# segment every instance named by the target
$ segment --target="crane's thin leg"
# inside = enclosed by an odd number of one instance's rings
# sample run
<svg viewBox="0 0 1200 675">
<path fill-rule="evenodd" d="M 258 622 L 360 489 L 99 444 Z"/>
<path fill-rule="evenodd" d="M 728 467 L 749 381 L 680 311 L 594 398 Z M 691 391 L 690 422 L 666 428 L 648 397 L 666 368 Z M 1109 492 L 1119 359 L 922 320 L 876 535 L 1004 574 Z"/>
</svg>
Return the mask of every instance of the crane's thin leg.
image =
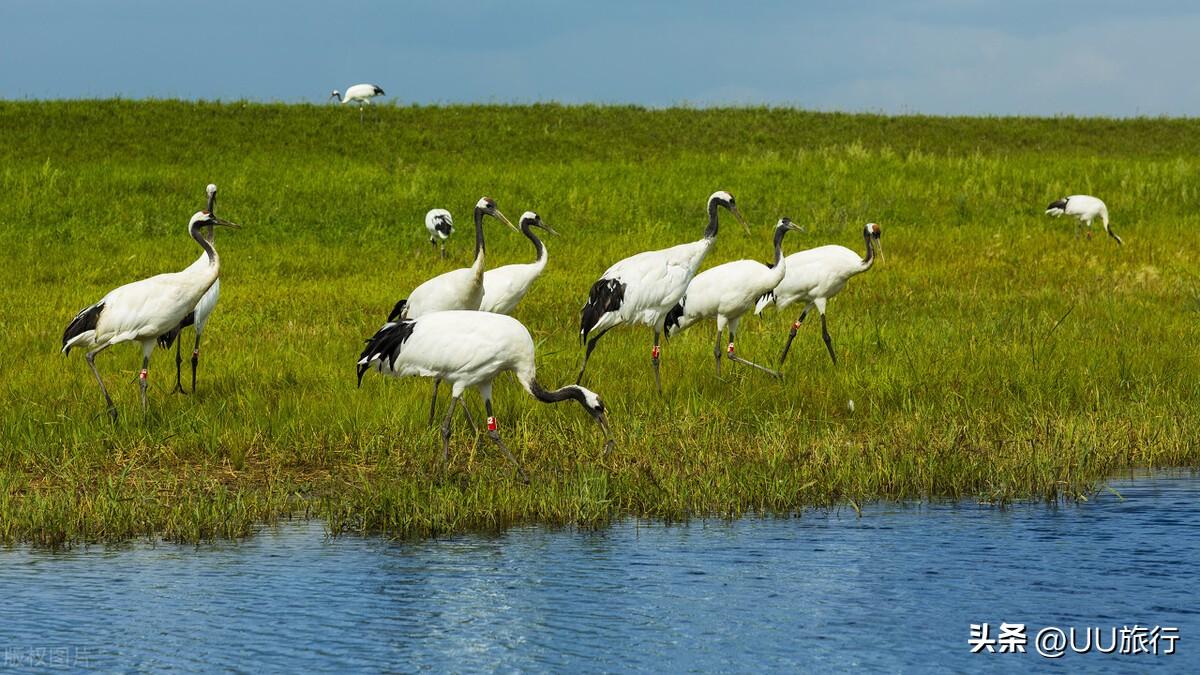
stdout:
<svg viewBox="0 0 1200 675">
<path fill-rule="evenodd" d="M 197 383 L 197 371 L 200 351 L 199 348 L 201 336 L 201 332 L 197 329 L 195 336 L 194 349 L 191 357 L 192 393 L 196 393 Z"/>
<path fill-rule="evenodd" d="M 443 440 L 441 456 L 443 466 L 448 465 L 448 457 L 449 441 L 451 433 L 451 421 L 453 413 L 459 401 L 458 397 L 452 397 L 452 400 L 443 422 L 441 431 Z"/>
<path fill-rule="evenodd" d="M 727 352 L 728 357 L 731 361 L 752 367 L 779 378 L 782 375 L 777 371 L 770 369 L 737 356 L 735 352 L 735 329 L 731 327 L 729 334 L 730 340 Z"/>
<path fill-rule="evenodd" d="M 107 404 L 107 411 L 113 423 L 117 423 L 117 410 L 94 363 L 94 356 L 107 347 L 101 347 L 101 348 L 91 352 L 86 353 L 85 358 L 99 384 Z"/>
<path fill-rule="evenodd" d="M 716 374 L 719 378 L 721 374 L 721 330 L 718 329 L 716 333 L 716 338 L 713 351 L 716 363 Z"/>
<path fill-rule="evenodd" d="M 580 384 L 588 363 L 591 354 L 595 348 L 597 343 L 603 335 L 607 333 L 609 329 L 605 329 L 597 334 L 590 340 L 588 341 L 584 360 L 580 371 L 577 377 L 576 385 Z"/>
<path fill-rule="evenodd" d="M 446 255 L 445 248 L 445 244 L 443 240 L 440 245 L 440 255 L 442 259 L 445 259 Z"/>
<path fill-rule="evenodd" d="M 654 370 L 655 380 L 657 389 L 660 396 L 662 395 L 662 391 L 659 367 L 660 343 L 660 331 L 656 328 L 654 332 L 654 345 L 652 349 L 652 362 Z"/>
<path fill-rule="evenodd" d="M 492 407 L 491 399 L 489 397 L 485 399 L 485 406 L 488 417 L 488 436 L 504 453 L 516 468 L 522 481 L 527 484 L 530 482 L 528 476 L 520 463 L 511 452 L 501 439 L 495 426 L 497 426 Z"/>
<path fill-rule="evenodd" d="M 474 434 L 478 436 L 480 433 L 479 429 L 475 422 L 466 402 L 462 400 L 461 406 L 464 414 Z"/>
<path fill-rule="evenodd" d="M 435 238 L 431 237 L 430 241 L 431 245 L 433 248 L 434 252 L 437 252 L 438 248 L 438 244 Z M 443 252 L 443 256 L 444 258 L 444 254 Z"/>
<path fill-rule="evenodd" d="M 441 378 L 436 376 L 434 384 L 433 393 L 431 400 L 429 415 L 429 423 L 431 426 L 434 422 L 437 396 Z"/>
<path fill-rule="evenodd" d="M 364 108 L 361 102 L 360 102 L 359 106 L 360 114 L 360 125 L 361 127 L 364 123 Z"/>
<path fill-rule="evenodd" d="M 140 390 L 143 413 L 148 412 L 147 388 L 148 386 L 148 370 L 149 356 L 144 355 L 142 367 L 139 377 L 140 385 Z"/>
<path fill-rule="evenodd" d="M 837 360 L 832 343 L 832 341 L 827 329 L 826 316 L 824 312 L 821 312 L 822 332 L 822 336 L 831 358 L 834 365 L 837 365 Z"/>
<path fill-rule="evenodd" d="M 186 393 L 181 384 L 181 366 L 182 362 L 181 351 L 181 335 L 176 335 L 176 353 L 175 357 L 176 371 L 176 383 L 172 393 Z"/>
<path fill-rule="evenodd" d="M 797 320 L 792 324 L 788 338 L 779 360 L 779 368 L 781 369 L 784 362 L 799 328 L 805 320 L 808 309 L 806 308 Z"/>
</svg>

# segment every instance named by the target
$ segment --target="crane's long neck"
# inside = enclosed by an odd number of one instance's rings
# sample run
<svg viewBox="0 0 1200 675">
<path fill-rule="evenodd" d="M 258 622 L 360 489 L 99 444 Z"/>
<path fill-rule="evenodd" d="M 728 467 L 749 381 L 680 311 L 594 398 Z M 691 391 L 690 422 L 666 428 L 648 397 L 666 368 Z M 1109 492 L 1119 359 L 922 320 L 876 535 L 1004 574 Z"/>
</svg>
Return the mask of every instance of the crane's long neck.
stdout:
<svg viewBox="0 0 1200 675">
<path fill-rule="evenodd" d="M 866 253 L 861 263 L 861 272 L 865 272 L 873 266 L 876 257 L 874 244 L 873 243 L 873 238 L 869 231 L 865 231 L 864 236 L 866 248 Z"/>
<path fill-rule="evenodd" d="M 208 194 L 207 206 L 207 210 L 209 214 L 215 215 L 215 210 L 214 212 L 216 193 L 212 192 Z M 215 226 L 210 223 L 207 227 L 206 237 L 209 242 L 213 242 L 215 234 Z"/>
<path fill-rule="evenodd" d="M 535 260 L 534 264 L 544 267 L 547 260 L 547 250 L 538 236 L 532 231 L 532 227 L 527 224 L 522 224 L 522 232 L 530 241 L 534 247 L 535 251 Z"/>
<path fill-rule="evenodd" d="M 484 209 L 475 206 L 475 262 L 469 265 L 480 283 L 484 282 L 484 258 L 486 254 L 484 243 Z"/>
<path fill-rule="evenodd" d="M 779 268 L 783 258 L 782 247 L 782 242 L 787 231 L 787 228 L 783 227 L 777 227 L 774 234 L 774 260 L 771 266 L 773 268 Z"/>
<path fill-rule="evenodd" d="M 220 261 L 219 255 L 212 244 L 202 234 L 202 226 L 196 225 L 190 228 L 190 235 L 201 247 L 207 257 L 208 264 L 203 266 L 192 265 L 181 273 L 191 281 L 195 282 L 199 294 L 206 292 L 219 275 Z"/>
<path fill-rule="evenodd" d="M 785 273 L 785 269 L 782 263 L 783 259 L 782 244 L 783 239 L 787 231 L 786 227 L 777 227 L 774 234 L 774 259 L 771 265 L 769 266 L 771 273 L 770 277 L 776 285 L 782 280 Z"/>
<path fill-rule="evenodd" d="M 705 239 L 715 239 L 718 233 L 719 221 L 717 213 L 718 207 L 718 203 L 715 199 L 709 201 L 708 208 L 708 215 L 709 221 L 704 234 Z"/>
<path fill-rule="evenodd" d="M 556 403 L 570 399 L 578 402 L 593 418 L 601 428 L 606 438 L 606 453 L 615 443 L 603 409 L 596 394 L 578 385 L 570 385 L 554 390 L 547 390 L 542 387 L 534 375 L 532 365 L 517 371 L 518 379 L 527 390 L 539 401 L 545 403 Z M 589 404 L 589 395 L 593 400 L 593 405 Z"/>
</svg>

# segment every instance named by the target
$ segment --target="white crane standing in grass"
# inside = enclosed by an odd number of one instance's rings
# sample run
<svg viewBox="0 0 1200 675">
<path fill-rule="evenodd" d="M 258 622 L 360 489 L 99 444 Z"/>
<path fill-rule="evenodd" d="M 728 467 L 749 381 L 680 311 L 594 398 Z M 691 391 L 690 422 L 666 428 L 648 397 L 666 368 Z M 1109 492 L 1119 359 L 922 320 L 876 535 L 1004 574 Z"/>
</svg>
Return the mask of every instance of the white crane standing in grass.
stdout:
<svg viewBox="0 0 1200 675">
<path fill-rule="evenodd" d="M 181 331 L 188 326 L 194 326 L 195 338 L 193 353 L 191 357 L 192 391 L 196 391 L 200 341 L 209 317 L 215 308 L 220 296 L 220 281 L 218 277 L 213 283 L 191 312 L 184 318 L 178 327 L 158 338 L 159 345 L 168 349 L 174 341 L 176 348 L 176 375 L 175 392 L 186 393 L 181 383 Z M 214 184 L 209 184 L 206 189 L 208 213 L 215 214 L 215 204 L 218 187 Z M 199 257 L 188 269 L 205 267 L 208 263 L 207 253 L 202 253 Z M 207 228 L 206 238 L 210 243 L 214 241 L 214 227 L 210 224 Z"/>
<path fill-rule="evenodd" d="M 639 253 L 613 264 L 592 287 L 587 301 L 581 311 L 580 339 L 587 345 L 584 360 L 576 382 L 581 383 L 589 359 L 599 339 L 611 329 L 624 323 L 647 325 L 654 330 L 654 343 L 651 353 L 656 385 L 661 395 L 662 391 L 659 372 L 660 330 L 667 312 L 678 303 L 718 234 L 718 207 L 726 208 L 738 219 L 749 234 L 749 228 L 737 207 L 733 195 L 720 190 L 710 196 L 707 207 L 709 222 L 701 240 L 660 250 Z M 588 341 L 588 336 L 594 330 L 597 334 Z"/>
<path fill-rule="evenodd" d="M 397 302 L 388 317 L 389 322 L 407 319 L 414 319 L 430 313 L 451 310 L 478 310 L 483 298 L 483 283 L 486 253 L 483 225 L 484 216 L 492 216 L 511 228 L 516 229 L 498 209 L 496 203 L 488 197 L 481 197 L 473 212 L 476 238 L 475 258 L 471 267 L 453 270 L 427 280 L 412 291 L 408 297 Z M 433 421 L 440 379 L 436 377 L 430 409 L 430 423 Z"/>
<path fill-rule="evenodd" d="M 782 241 L 787 232 L 800 229 L 787 217 L 779 220 L 774 230 L 774 262 L 769 266 L 755 260 L 741 260 L 725 263 L 704 271 L 692 278 L 683 298 L 666 316 L 663 331 L 668 339 L 701 319 L 716 317 L 716 342 L 713 350 L 718 376 L 721 370 L 722 333 L 728 326 L 729 340 L 725 353 L 731 361 L 753 367 L 778 377 L 778 372 L 737 356 L 735 350 L 736 334 L 741 317 L 754 308 L 757 299 L 770 292 L 784 279 L 786 266 L 782 252 Z"/>
<path fill-rule="evenodd" d="M 548 258 L 547 250 L 532 228 L 537 227 L 557 236 L 553 229 L 544 223 L 538 214 L 528 210 L 521 217 L 519 224 L 520 231 L 530 240 L 534 247 L 536 257 L 534 262 L 525 264 L 511 264 L 485 271 L 483 280 L 484 292 L 479 309 L 483 311 L 502 314 L 510 314 L 525 295 L 544 269 Z"/>
<path fill-rule="evenodd" d="M 849 279 L 872 268 L 876 255 L 876 246 L 882 260 L 881 227 L 874 223 L 868 223 L 863 230 L 866 249 L 865 256 L 861 258 L 854 251 L 839 245 L 827 245 L 791 254 L 783 260 L 786 268 L 783 280 L 769 293 L 758 300 L 755 310 L 756 315 L 773 303 L 781 310 L 796 302 L 804 302 L 804 308 L 799 317 L 792 325 L 779 361 L 781 369 L 799 327 L 812 307 L 816 307 L 821 316 L 822 336 L 833 363 L 838 363 L 827 327 L 826 314 L 826 303 L 844 288 Z"/>
<path fill-rule="evenodd" d="M 360 111 L 360 124 L 363 120 L 363 110 L 366 105 L 371 105 L 374 97 L 386 95 L 383 89 L 376 85 L 368 83 L 351 85 L 346 91 L 344 96 L 336 89 L 332 91 L 330 98 L 335 98 L 343 104 L 347 104 L 352 102 L 357 103 Z"/>
<path fill-rule="evenodd" d="M 425 226 L 430 236 L 430 243 L 437 251 L 440 243 L 440 256 L 445 259 L 445 242 L 454 231 L 452 215 L 447 209 L 436 208 L 428 211 L 425 217 Z"/>
<path fill-rule="evenodd" d="M 1114 239 L 1119 245 L 1123 245 L 1123 240 L 1110 228 L 1108 211 L 1104 202 L 1096 197 L 1085 195 L 1072 195 L 1048 204 L 1045 214 L 1057 217 L 1064 215 L 1074 216 L 1078 219 L 1080 231 L 1085 224 L 1089 229 L 1088 236 L 1090 239 L 1093 220 L 1099 217 L 1107 234 Z"/>
<path fill-rule="evenodd" d="M 160 335 L 177 328 L 184 317 L 193 309 L 219 276 L 220 260 L 215 248 L 202 234 L 202 228 L 217 225 L 238 228 L 236 224 L 225 221 L 206 211 L 199 211 L 189 221 L 188 233 L 205 251 L 206 265 L 191 266 L 180 272 L 162 274 L 125 285 L 111 291 L 98 302 L 80 311 L 66 328 L 62 341 L 62 352 L 67 355 L 74 346 L 88 350 L 85 357 L 100 386 L 113 421 L 117 419 L 116 409 L 94 363 L 94 357 L 100 352 L 116 344 L 132 341 L 141 342 L 143 359 L 139 378 L 143 411 L 148 407 L 146 396 L 149 358 Z"/>
<path fill-rule="evenodd" d="M 570 399 L 577 401 L 595 420 L 604 432 L 606 454 L 615 445 L 606 417 L 606 409 L 601 399 L 595 392 L 573 384 L 556 390 L 545 390 L 536 379 L 535 345 L 527 329 L 517 320 L 504 315 L 475 311 L 445 311 L 387 323 L 369 340 L 358 361 L 357 370 L 359 387 L 366 371 L 373 368 L 382 374 L 399 377 L 410 376 L 435 377 L 449 381 L 453 385 L 451 403 L 442 425 L 442 462 L 447 463 L 452 416 L 466 388 L 474 387 L 484 399 L 487 417 L 487 435 L 515 465 L 523 481 L 528 482 L 528 477 L 521 465 L 501 439 L 492 404 L 492 385 L 496 376 L 503 371 L 513 371 L 522 386 L 542 403 L 554 403 Z M 467 406 L 462 404 L 463 412 L 475 433 L 479 432 Z"/>
</svg>

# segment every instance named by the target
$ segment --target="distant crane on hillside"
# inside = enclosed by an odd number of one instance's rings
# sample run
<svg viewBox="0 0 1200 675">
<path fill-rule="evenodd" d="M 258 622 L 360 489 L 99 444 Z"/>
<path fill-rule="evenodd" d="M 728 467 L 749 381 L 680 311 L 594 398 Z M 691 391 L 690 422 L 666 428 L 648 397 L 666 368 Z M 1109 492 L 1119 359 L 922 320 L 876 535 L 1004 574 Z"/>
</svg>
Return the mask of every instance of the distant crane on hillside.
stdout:
<svg viewBox="0 0 1200 675">
<path fill-rule="evenodd" d="M 363 110 L 366 105 L 371 105 L 374 97 L 386 95 L 384 90 L 377 85 L 366 83 L 352 85 L 347 89 L 344 96 L 336 89 L 332 91 L 330 98 L 335 98 L 343 104 L 354 102 L 358 104 L 360 112 L 360 125 L 363 121 Z"/>
<path fill-rule="evenodd" d="M 1107 234 L 1116 240 L 1119 245 L 1123 245 L 1123 240 L 1110 228 L 1108 211 L 1104 202 L 1096 197 L 1085 195 L 1073 195 L 1053 202 L 1047 207 L 1046 214 L 1056 217 L 1067 215 L 1076 217 L 1079 222 L 1079 230 L 1085 225 L 1091 230 L 1093 220 L 1099 217 Z M 1092 233 L 1088 231 L 1089 239 Z"/>
</svg>

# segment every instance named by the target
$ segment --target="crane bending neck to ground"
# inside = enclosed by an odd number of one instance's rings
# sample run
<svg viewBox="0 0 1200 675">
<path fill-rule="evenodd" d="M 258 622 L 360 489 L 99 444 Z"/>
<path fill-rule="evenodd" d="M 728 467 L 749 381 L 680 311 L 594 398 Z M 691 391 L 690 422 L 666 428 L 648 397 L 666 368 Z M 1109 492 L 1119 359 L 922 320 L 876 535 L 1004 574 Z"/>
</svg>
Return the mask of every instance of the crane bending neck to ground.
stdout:
<svg viewBox="0 0 1200 675">
<path fill-rule="evenodd" d="M 517 320 L 505 315 L 485 312 L 458 310 L 432 313 L 418 318 L 388 323 L 369 339 L 357 362 L 357 374 L 360 387 L 365 372 L 370 369 L 395 377 L 420 376 L 444 379 L 452 384 L 452 401 L 443 421 L 441 455 L 443 465 L 447 464 L 453 414 L 467 388 L 476 388 L 484 400 L 487 417 L 487 435 L 516 467 L 521 479 L 528 483 L 528 477 L 521 464 L 501 439 L 492 403 L 492 384 L 498 373 L 512 371 L 523 387 L 541 403 L 555 403 L 567 400 L 576 400 L 599 425 L 605 437 L 604 451 L 609 453 L 615 444 L 606 417 L 606 407 L 595 392 L 576 385 L 570 385 L 554 390 L 543 389 L 536 378 L 535 347 L 528 330 Z M 474 431 L 479 432 L 467 406 L 462 404 L 463 413 Z"/>
</svg>

